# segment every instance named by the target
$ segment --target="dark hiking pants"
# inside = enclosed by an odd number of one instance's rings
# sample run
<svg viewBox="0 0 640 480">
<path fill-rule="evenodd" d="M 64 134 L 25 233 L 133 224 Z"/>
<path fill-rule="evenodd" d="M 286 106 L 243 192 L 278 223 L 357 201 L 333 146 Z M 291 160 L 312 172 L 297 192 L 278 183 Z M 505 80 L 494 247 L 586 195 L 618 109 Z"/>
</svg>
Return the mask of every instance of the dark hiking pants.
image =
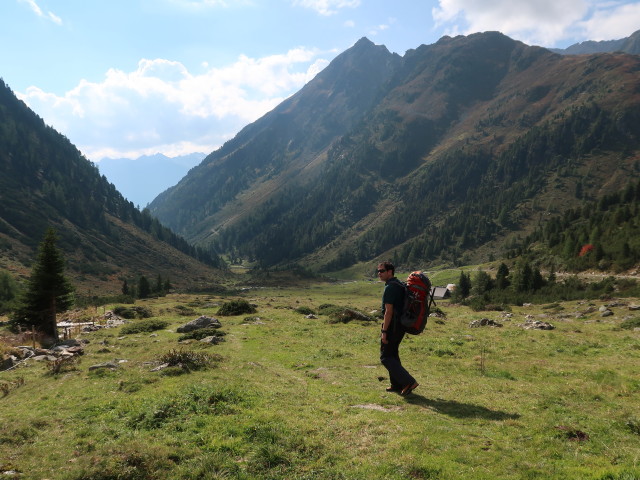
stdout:
<svg viewBox="0 0 640 480">
<path fill-rule="evenodd" d="M 399 390 L 416 382 L 415 380 L 402 365 L 399 356 L 399 347 L 405 333 L 401 328 L 393 328 L 392 324 L 387 333 L 388 344 L 381 343 L 381 351 L 380 358 L 381 362 L 389 372 L 390 381 L 392 387 Z"/>
</svg>

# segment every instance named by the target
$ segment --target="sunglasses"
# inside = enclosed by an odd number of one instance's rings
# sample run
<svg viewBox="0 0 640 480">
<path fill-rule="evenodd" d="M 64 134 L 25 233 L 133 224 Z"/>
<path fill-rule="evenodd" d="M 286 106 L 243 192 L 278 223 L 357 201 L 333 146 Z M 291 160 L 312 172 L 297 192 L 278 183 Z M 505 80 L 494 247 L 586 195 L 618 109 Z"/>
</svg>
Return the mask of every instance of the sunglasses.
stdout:
<svg viewBox="0 0 640 480">
<path fill-rule="evenodd" d="M 387 271 L 387 269 L 379 269 L 378 268 L 377 273 L 383 273 Z"/>
</svg>

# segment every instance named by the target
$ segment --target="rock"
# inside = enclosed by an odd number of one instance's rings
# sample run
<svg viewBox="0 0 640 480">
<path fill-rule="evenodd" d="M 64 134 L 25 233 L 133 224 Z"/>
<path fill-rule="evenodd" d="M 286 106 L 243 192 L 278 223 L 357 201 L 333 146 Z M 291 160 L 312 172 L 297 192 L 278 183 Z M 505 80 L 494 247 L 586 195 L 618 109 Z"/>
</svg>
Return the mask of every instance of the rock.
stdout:
<svg viewBox="0 0 640 480">
<path fill-rule="evenodd" d="M 628 309 L 632 311 L 636 311 L 640 310 L 640 305 L 629 305 Z"/>
<path fill-rule="evenodd" d="M 607 310 L 603 311 L 602 310 L 601 317 L 606 317 L 614 315 L 614 313 L 610 310 L 606 309 Z"/>
<path fill-rule="evenodd" d="M 206 316 L 202 316 L 177 328 L 177 333 L 185 333 L 204 328 L 221 328 L 221 324 L 219 320 L 215 318 Z"/>
<path fill-rule="evenodd" d="M 224 337 L 213 336 L 209 336 L 200 340 L 200 342 L 205 343 L 214 344 L 214 345 L 224 341 Z"/>
<path fill-rule="evenodd" d="M 471 321 L 469 325 L 472 328 L 476 328 L 485 326 L 496 327 L 502 327 L 503 325 L 493 320 L 485 318 L 478 320 Z"/>
<path fill-rule="evenodd" d="M 152 372 L 154 372 L 162 370 L 169 367 L 169 363 L 164 363 L 150 370 Z"/>
<path fill-rule="evenodd" d="M 627 306 L 627 303 L 619 301 L 614 301 L 607 304 L 606 303 L 606 307 L 612 308 L 615 307 L 622 307 Z"/>
<path fill-rule="evenodd" d="M 54 361 L 58 358 L 56 356 L 50 355 L 37 355 L 31 358 L 36 361 Z"/>
<path fill-rule="evenodd" d="M 16 357 L 10 356 L 8 358 L 0 360 L 0 371 L 7 370 L 13 367 L 14 365 L 14 358 Z"/>
<path fill-rule="evenodd" d="M 555 329 L 555 327 L 549 323 L 537 320 L 528 320 L 524 323 L 526 324 L 519 325 L 523 328 L 528 330 L 531 329 L 550 330 Z"/>
<path fill-rule="evenodd" d="M 307 319 L 317 319 L 318 317 L 316 315 L 312 314 L 309 314 L 304 317 Z"/>
<path fill-rule="evenodd" d="M 97 364 L 89 367 L 89 371 L 94 370 L 109 368 L 107 369 L 117 369 L 118 365 L 114 363 L 110 362 L 105 362 L 103 363 Z"/>
</svg>

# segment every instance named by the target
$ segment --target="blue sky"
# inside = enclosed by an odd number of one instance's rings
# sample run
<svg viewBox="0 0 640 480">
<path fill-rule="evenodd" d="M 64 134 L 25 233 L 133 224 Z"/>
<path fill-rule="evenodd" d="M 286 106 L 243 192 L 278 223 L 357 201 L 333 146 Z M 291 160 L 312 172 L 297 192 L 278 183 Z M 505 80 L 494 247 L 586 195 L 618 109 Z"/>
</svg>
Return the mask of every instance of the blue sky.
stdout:
<svg viewBox="0 0 640 480">
<path fill-rule="evenodd" d="M 171 156 L 198 151 L 208 153 L 297 91 L 337 55 L 364 36 L 402 55 L 411 48 L 436 42 L 441 36 L 497 30 L 526 43 L 561 48 L 585 40 L 606 40 L 624 38 L 640 28 L 640 1 L 547 0 L 0 0 L 0 75 L 13 91 L 49 124 L 68 137 L 90 160 L 97 161 L 104 157 L 135 157 L 159 152 Z"/>
</svg>

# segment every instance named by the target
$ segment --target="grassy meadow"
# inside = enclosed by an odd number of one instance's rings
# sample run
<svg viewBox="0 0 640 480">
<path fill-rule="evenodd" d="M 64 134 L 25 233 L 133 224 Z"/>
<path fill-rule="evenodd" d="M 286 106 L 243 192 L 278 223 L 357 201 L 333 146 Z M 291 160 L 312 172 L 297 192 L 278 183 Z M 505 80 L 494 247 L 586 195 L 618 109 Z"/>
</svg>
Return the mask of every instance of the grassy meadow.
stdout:
<svg viewBox="0 0 640 480">
<path fill-rule="evenodd" d="M 89 480 L 134 479 L 577 479 L 640 480 L 640 332 L 620 327 L 633 313 L 624 304 L 613 308 L 614 316 L 602 318 L 596 308 L 611 300 L 516 307 L 510 312 L 474 312 L 465 307 L 437 302 L 447 318 L 431 318 L 424 334 L 406 338 L 400 350 L 403 362 L 421 384 L 408 398 L 386 392 L 386 371 L 379 363 L 379 321 L 334 322 L 326 314 L 306 319 L 305 308 L 318 312 L 322 304 L 334 304 L 368 313 L 380 307 L 381 282 L 361 281 L 310 284 L 303 287 L 253 288 L 236 297 L 212 295 L 176 295 L 136 302 L 152 310 L 153 318 L 168 322 L 168 327 L 156 331 L 124 334 L 121 327 L 78 335 L 90 341 L 80 362 L 53 375 L 46 364 L 33 362 L 0 375 L 0 478 Z M 220 318 L 225 341 L 215 346 L 198 342 L 178 343 L 176 328 L 202 314 Z M 209 364 L 204 368 L 152 370 L 169 354 L 188 354 Z M 255 314 L 223 317 L 216 315 L 221 303 L 241 297 L 258 306 Z M 525 314 L 554 324 L 555 330 L 524 330 Z M 495 320 L 504 327 L 470 328 L 470 321 L 483 318 Z M 90 366 L 108 361 L 117 363 L 118 368 L 89 370 Z M 626 298 L 627 305 L 640 301 Z"/>
</svg>

